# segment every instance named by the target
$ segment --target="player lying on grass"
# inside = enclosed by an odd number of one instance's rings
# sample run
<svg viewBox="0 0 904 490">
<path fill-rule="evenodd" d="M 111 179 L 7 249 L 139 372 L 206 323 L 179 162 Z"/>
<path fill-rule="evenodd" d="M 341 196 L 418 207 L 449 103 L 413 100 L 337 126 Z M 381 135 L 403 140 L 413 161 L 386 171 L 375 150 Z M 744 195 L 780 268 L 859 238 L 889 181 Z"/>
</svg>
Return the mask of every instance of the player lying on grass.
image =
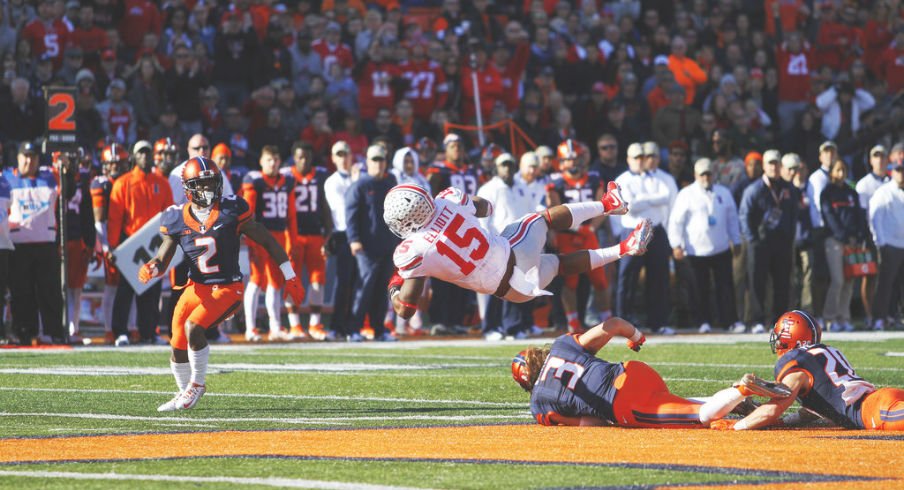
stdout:
<svg viewBox="0 0 904 490">
<path fill-rule="evenodd" d="M 741 430 L 762 428 L 777 425 L 794 425 L 806 421 L 807 413 L 814 413 L 838 426 L 849 429 L 904 430 L 904 390 L 895 388 L 879 389 L 856 374 L 850 363 L 839 350 L 821 343 L 821 327 L 807 312 L 795 310 L 781 316 L 775 324 L 770 339 L 772 350 L 779 357 L 774 369 L 776 380 L 790 389 L 790 396 L 773 398 L 739 421 L 726 420 L 713 424 L 713 428 Z M 792 405 L 796 398 L 806 410 L 783 417 L 783 413 Z"/>
<path fill-rule="evenodd" d="M 478 219 L 492 214 L 493 203 L 475 196 L 469 196 L 451 186 L 433 198 L 422 188 L 409 184 L 399 185 L 390 190 L 385 200 L 384 219 L 390 230 L 404 240 L 395 249 L 393 259 L 398 272 L 390 282 L 390 295 L 395 313 L 407 319 L 413 315 L 427 277 L 434 277 L 483 294 L 490 294 L 511 302 L 522 303 L 538 296 L 551 294 L 543 290 L 555 276 L 577 274 L 601 267 L 627 254 L 643 255 L 652 236 L 652 227 L 649 220 L 642 221 L 625 241 L 609 248 L 579 251 L 566 255 L 542 254 L 549 229 L 560 231 L 598 216 L 626 214 L 629 206 L 621 197 L 618 185 L 611 182 L 602 200 L 554 206 L 540 213 L 532 213 L 509 225 L 497 236 L 479 225 Z"/>
<path fill-rule="evenodd" d="M 746 374 L 734 387 L 722 390 L 703 402 L 686 399 L 672 394 L 659 374 L 645 363 L 638 361 L 610 363 L 595 356 L 615 336 L 628 338 L 628 347 L 638 352 L 645 341 L 644 334 L 630 323 L 614 316 L 581 334 L 568 334 L 558 337 L 549 348 L 528 348 L 517 354 L 512 362 L 512 375 L 515 381 L 530 394 L 530 406 L 532 414 L 541 425 L 614 425 L 623 427 L 664 428 L 702 428 L 725 416 L 752 395 L 772 397 L 788 393 L 780 386 Z"/>
<path fill-rule="evenodd" d="M 249 206 L 242 198 L 235 196 L 222 197 L 223 181 L 222 173 L 214 162 L 204 157 L 194 157 L 185 163 L 182 180 L 188 203 L 170 207 L 162 214 L 160 234 L 164 237 L 156 257 L 143 265 L 139 272 L 139 280 L 146 282 L 166 271 L 178 244 L 190 261 L 189 283 L 176 305 L 172 321 L 172 349 L 171 366 L 179 391 L 174 399 L 158 407 L 158 411 L 192 409 L 206 390 L 205 379 L 209 352 L 204 330 L 214 327 L 233 314 L 242 303 L 243 285 L 239 264 L 240 233 L 261 245 L 279 265 L 286 281 L 285 292 L 298 305 L 304 299 L 304 291 L 283 248 L 279 245 L 268 230 L 253 220 Z"/>
</svg>

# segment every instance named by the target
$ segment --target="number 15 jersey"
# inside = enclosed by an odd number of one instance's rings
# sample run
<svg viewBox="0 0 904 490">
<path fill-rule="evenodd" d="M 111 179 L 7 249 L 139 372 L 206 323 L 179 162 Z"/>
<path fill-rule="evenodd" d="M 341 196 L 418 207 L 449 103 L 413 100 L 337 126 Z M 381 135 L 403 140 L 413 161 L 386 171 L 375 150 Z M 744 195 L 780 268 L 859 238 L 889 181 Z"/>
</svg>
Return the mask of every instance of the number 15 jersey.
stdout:
<svg viewBox="0 0 904 490">
<path fill-rule="evenodd" d="M 450 187 L 438 194 L 434 201 L 436 209 L 432 220 L 419 231 L 411 235 L 396 247 L 393 259 L 401 277 L 409 278 L 430 276 L 484 294 L 491 294 L 496 291 L 506 271 L 511 248 L 508 240 L 481 227 L 475 215 L 476 207 L 471 199 L 459 189 Z"/>
</svg>

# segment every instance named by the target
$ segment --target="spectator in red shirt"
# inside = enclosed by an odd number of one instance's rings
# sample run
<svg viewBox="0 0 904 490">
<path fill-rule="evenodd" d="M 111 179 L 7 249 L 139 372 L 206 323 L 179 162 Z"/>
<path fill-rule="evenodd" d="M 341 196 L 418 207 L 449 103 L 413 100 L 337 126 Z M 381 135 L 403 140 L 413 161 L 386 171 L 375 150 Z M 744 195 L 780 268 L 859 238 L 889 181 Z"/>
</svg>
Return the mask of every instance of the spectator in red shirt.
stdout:
<svg viewBox="0 0 904 490">
<path fill-rule="evenodd" d="M 61 66 L 64 49 L 69 45 L 69 30 L 65 25 L 55 14 L 55 9 L 51 0 L 41 0 L 38 6 L 38 17 L 26 24 L 21 33 L 20 38 L 25 40 L 30 44 L 32 58 L 36 59 L 46 53 L 53 57 L 53 66 L 55 71 Z"/>
<path fill-rule="evenodd" d="M 360 116 L 365 122 L 374 120 L 379 109 L 392 109 L 395 103 L 395 96 L 393 88 L 393 79 L 398 78 L 400 74 L 398 65 L 388 58 L 389 50 L 378 42 L 374 42 L 369 49 L 366 58 L 361 60 L 355 69 L 355 78 L 358 84 L 358 101 Z"/>
<path fill-rule="evenodd" d="M 408 86 L 405 98 L 410 100 L 413 105 L 415 118 L 423 122 L 428 121 L 435 110 L 445 105 L 448 97 L 448 87 L 445 74 L 439 62 L 427 58 L 427 46 L 423 43 L 415 43 L 410 47 L 411 55 L 409 60 L 403 61 L 400 65 L 401 76 L 407 80 Z"/>
<path fill-rule="evenodd" d="M 461 76 L 462 96 L 462 105 L 461 109 L 462 121 L 468 124 L 476 122 L 476 113 L 474 103 L 474 95 L 475 89 L 472 75 L 476 70 L 477 88 L 479 92 L 481 113 L 484 121 L 488 121 L 496 101 L 504 98 L 504 90 L 500 74 L 494 66 L 488 63 L 486 48 L 482 43 L 471 41 L 472 58 L 475 68 L 469 65 L 463 67 Z"/>
<path fill-rule="evenodd" d="M 345 69 L 350 70 L 354 64 L 354 60 L 351 49 L 345 44 L 340 42 L 341 36 L 341 29 L 338 23 L 332 22 L 327 25 L 323 38 L 315 40 L 310 47 L 313 51 L 320 55 L 322 62 L 322 73 L 330 73 L 329 69 L 332 64 L 337 63 Z"/>
<path fill-rule="evenodd" d="M 301 139 L 311 144 L 315 157 L 315 161 L 323 161 L 327 158 L 329 149 L 333 139 L 333 131 L 329 125 L 329 120 L 327 111 L 321 109 L 314 113 L 310 123 L 300 134 Z"/>
<path fill-rule="evenodd" d="M 857 56 L 857 52 L 863 45 L 863 33 L 857 25 L 857 8 L 852 5 L 846 5 L 841 12 L 841 19 L 837 18 L 837 13 L 831 3 L 826 3 L 827 7 L 823 16 L 816 41 L 817 51 L 817 64 L 828 66 L 835 70 L 847 70 Z"/>
<path fill-rule="evenodd" d="M 879 61 L 879 77 L 887 82 L 887 92 L 891 95 L 897 94 L 904 86 L 904 29 L 899 29 L 895 36 L 894 40 L 885 51 Z"/>
<path fill-rule="evenodd" d="M 143 37 L 146 32 L 152 32 L 159 36 L 162 29 L 162 20 L 160 12 L 155 3 L 148 0 L 124 0 L 124 14 L 118 25 L 120 37 L 124 45 L 129 49 L 134 51 L 140 47 Z"/>
<path fill-rule="evenodd" d="M 99 65 L 100 61 L 100 53 L 109 46 L 109 40 L 105 31 L 94 24 L 94 7 L 90 4 L 85 4 L 80 7 L 78 21 L 78 26 L 72 33 L 72 41 L 74 45 L 79 47 L 83 50 L 85 58 L 84 62 L 85 66 L 96 69 Z"/>
<path fill-rule="evenodd" d="M 780 130 L 785 146 L 790 146 L 792 142 L 788 141 L 793 129 L 802 113 L 807 107 L 811 98 L 811 73 L 813 57 L 809 44 L 804 41 L 798 32 L 791 32 L 785 37 L 780 24 L 776 21 L 776 29 L 780 43 L 776 49 L 776 62 L 778 73 L 778 111 Z M 778 11 L 778 5 L 774 3 L 774 9 Z"/>
</svg>

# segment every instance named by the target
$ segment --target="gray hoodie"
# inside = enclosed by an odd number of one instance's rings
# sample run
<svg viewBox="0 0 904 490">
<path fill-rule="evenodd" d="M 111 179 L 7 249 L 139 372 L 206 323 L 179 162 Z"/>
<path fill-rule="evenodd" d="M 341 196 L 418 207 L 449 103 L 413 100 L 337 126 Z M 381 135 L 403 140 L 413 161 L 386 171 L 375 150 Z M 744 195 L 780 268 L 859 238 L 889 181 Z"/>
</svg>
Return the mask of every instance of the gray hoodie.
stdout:
<svg viewBox="0 0 904 490">
<path fill-rule="evenodd" d="M 413 184 L 421 187 L 430 192 L 430 187 L 425 177 L 419 173 L 419 157 L 416 151 L 409 147 L 403 147 L 395 152 L 393 157 L 391 173 L 396 177 L 398 184 Z M 410 153 L 412 155 L 414 163 L 414 170 L 413 175 L 409 175 L 404 172 L 404 164 L 405 156 Z"/>
</svg>

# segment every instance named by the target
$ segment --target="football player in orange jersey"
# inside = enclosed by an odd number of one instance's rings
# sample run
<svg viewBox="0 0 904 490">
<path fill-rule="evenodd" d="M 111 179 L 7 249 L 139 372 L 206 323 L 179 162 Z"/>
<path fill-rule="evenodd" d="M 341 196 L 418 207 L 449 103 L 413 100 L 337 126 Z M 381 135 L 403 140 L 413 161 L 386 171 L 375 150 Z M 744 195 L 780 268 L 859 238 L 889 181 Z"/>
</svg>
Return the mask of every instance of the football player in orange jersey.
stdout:
<svg viewBox="0 0 904 490">
<path fill-rule="evenodd" d="M 739 421 L 723 420 L 711 427 L 722 430 L 739 430 L 756 429 L 777 425 L 797 425 L 814 420 L 814 414 L 844 428 L 856 429 L 904 431 L 904 388 L 878 388 L 855 373 L 850 361 L 838 350 L 821 342 L 822 327 L 809 313 L 800 310 L 784 313 L 774 324 L 770 338 L 771 349 L 778 357 L 774 370 L 775 380 L 790 389 L 790 396 L 773 398 Z M 805 410 L 783 417 L 781 416 L 797 400 Z"/>
<path fill-rule="evenodd" d="M 113 183 L 120 175 L 127 171 L 129 154 L 126 148 L 119 144 L 113 143 L 102 148 L 100 157 L 102 174 L 94 178 L 91 183 L 90 189 L 96 232 L 95 253 L 104 258 L 105 283 L 101 305 L 106 343 L 113 343 L 112 322 L 112 314 L 113 302 L 119 280 L 119 272 L 109 259 L 110 250 L 107 235 L 107 221 L 110 199 Z M 134 321 L 130 319 L 129 325 L 134 325 Z"/>
<path fill-rule="evenodd" d="M 323 302 L 323 286 L 325 282 L 324 238 L 332 232 L 332 217 L 325 198 L 324 185 L 328 172 L 324 167 L 314 166 L 311 149 L 304 143 L 298 142 L 293 147 L 294 166 L 281 169 L 281 174 L 293 177 L 295 184 L 294 191 L 298 233 L 291 251 L 291 258 L 297 275 L 301 276 L 301 270 L 303 266 L 308 270 L 310 288 L 308 298 L 311 313 L 309 317 L 308 332 L 316 340 L 325 340 L 328 335 L 321 322 L 321 310 Z M 302 338 L 304 334 L 298 310 L 299 306 L 287 301 L 286 306 L 290 323 L 290 334 L 294 338 Z"/>
<path fill-rule="evenodd" d="M 178 146 L 172 138 L 166 137 L 158 139 L 154 144 L 153 153 L 153 158 L 155 170 L 158 174 L 168 178 L 173 169 L 175 168 L 178 162 L 179 152 Z"/>
<path fill-rule="evenodd" d="M 590 155 L 578 142 L 569 139 L 559 144 L 558 151 L 559 165 L 562 172 L 560 177 L 553 180 L 547 187 L 547 206 L 553 206 L 565 203 L 575 203 L 600 200 L 604 194 L 604 184 L 596 172 L 587 172 L 586 157 Z M 560 253 L 571 253 L 578 250 L 599 248 L 599 243 L 594 231 L 605 221 L 605 216 L 599 216 L 566 231 L 557 233 L 556 238 L 556 245 Z M 566 276 L 562 294 L 562 302 L 567 316 L 569 332 L 580 333 L 584 331 L 584 326 L 578 317 L 577 298 L 578 275 Z M 587 272 L 593 287 L 594 306 L 601 315 L 600 320 L 604 320 L 611 315 L 608 299 L 608 282 L 604 268 L 599 268 Z"/>
<path fill-rule="evenodd" d="M 158 407 L 158 411 L 186 410 L 194 407 L 206 390 L 206 373 L 209 351 L 205 330 L 214 327 L 235 312 L 241 305 L 243 292 L 242 279 L 238 261 L 240 246 L 239 235 L 243 234 L 256 243 L 276 262 L 286 284 L 285 292 L 298 305 L 303 300 L 304 291 L 283 248 L 266 228 L 253 219 L 253 211 L 242 198 L 235 196 L 222 197 L 223 182 L 222 174 L 216 164 L 204 157 L 194 157 L 186 162 L 182 177 L 184 191 L 190 203 L 172 206 L 165 211 L 161 219 L 162 243 L 155 258 L 143 265 L 139 272 L 139 280 L 146 282 L 160 275 L 168 267 L 177 246 L 181 247 L 190 262 L 189 283 L 177 303 L 172 322 L 172 347 L 171 368 L 180 391 L 172 400 Z"/>
<path fill-rule="evenodd" d="M 260 159 L 261 171 L 249 172 L 245 177 L 242 189 L 242 195 L 249 205 L 256 220 L 269 231 L 288 254 L 292 250 L 294 240 L 298 233 L 296 211 L 294 191 L 295 184 L 292 176 L 280 175 L 279 170 L 281 160 L 277 147 L 268 145 L 263 147 Z M 269 341 L 292 340 L 291 335 L 280 326 L 280 314 L 281 310 L 279 292 L 283 284 L 282 276 L 278 272 L 278 267 L 271 257 L 264 254 L 262 249 L 254 243 L 248 243 L 251 273 L 245 295 L 246 339 L 254 341 L 260 340 L 255 327 L 257 304 L 260 289 L 266 284 L 265 303 L 269 318 Z"/>
</svg>

